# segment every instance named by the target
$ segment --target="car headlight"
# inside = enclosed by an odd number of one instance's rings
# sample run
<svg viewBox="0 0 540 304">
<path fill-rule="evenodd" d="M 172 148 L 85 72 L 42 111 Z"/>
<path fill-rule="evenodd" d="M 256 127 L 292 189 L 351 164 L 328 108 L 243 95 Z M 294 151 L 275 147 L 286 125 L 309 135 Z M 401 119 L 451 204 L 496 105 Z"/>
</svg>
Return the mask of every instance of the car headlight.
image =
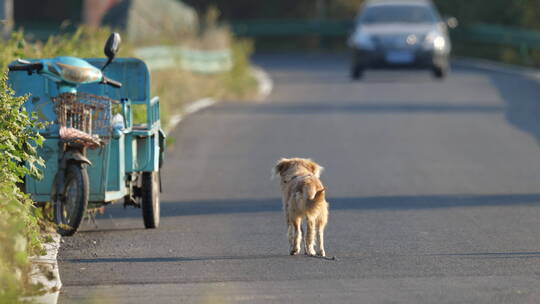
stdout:
<svg viewBox="0 0 540 304">
<path fill-rule="evenodd" d="M 375 49 L 375 46 L 373 42 L 372 37 L 368 34 L 362 31 L 355 31 L 355 33 L 350 37 L 349 42 L 349 46 L 358 48 L 371 50 Z"/>
<path fill-rule="evenodd" d="M 440 36 L 439 36 L 434 39 L 433 44 L 435 49 L 440 50 L 444 49 L 446 42 L 444 38 Z"/>
<path fill-rule="evenodd" d="M 426 37 L 424 41 L 424 48 L 428 49 L 443 50 L 446 46 L 446 40 L 440 33 L 436 32 L 430 32 Z"/>
</svg>

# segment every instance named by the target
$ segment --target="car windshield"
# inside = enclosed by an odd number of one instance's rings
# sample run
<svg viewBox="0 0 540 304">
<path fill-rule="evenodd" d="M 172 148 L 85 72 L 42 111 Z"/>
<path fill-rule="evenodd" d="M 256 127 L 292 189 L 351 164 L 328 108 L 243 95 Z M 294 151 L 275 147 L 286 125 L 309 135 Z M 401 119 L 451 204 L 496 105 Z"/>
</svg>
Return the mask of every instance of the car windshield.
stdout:
<svg viewBox="0 0 540 304">
<path fill-rule="evenodd" d="M 414 5 L 380 5 L 365 8 L 359 19 L 359 23 L 364 24 L 394 23 L 435 23 L 437 20 L 436 16 L 432 9 L 426 6 Z"/>
</svg>

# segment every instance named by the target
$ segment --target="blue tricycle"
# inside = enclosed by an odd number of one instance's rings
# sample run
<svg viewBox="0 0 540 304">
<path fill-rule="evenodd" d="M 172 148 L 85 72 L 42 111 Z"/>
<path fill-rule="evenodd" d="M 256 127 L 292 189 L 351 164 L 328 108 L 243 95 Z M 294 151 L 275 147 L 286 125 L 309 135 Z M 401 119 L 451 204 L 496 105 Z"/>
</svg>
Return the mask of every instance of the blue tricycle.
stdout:
<svg viewBox="0 0 540 304">
<path fill-rule="evenodd" d="M 63 56 L 50 59 L 18 60 L 9 66 L 9 81 L 18 96 L 29 94 L 29 98 L 24 105 L 28 113 L 47 125 L 39 132 L 45 139 L 43 146 L 38 148 L 38 154 L 45 160 L 44 177 L 40 180 L 27 176 L 24 183 L 25 191 L 37 202 L 53 202 L 54 218 L 60 234 L 66 236 L 76 233 L 88 209 L 95 210 L 115 201 L 123 200 L 124 204 L 142 209 L 142 217 L 146 228 L 158 228 L 160 217 L 160 203 L 159 196 L 161 191 L 160 170 L 163 163 L 165 136 L 160 124 L 160 106 L 158 97 L 150 98 L 150 75 L 145 62 L 134 58 L 119 58 L 113 61 L 119 49 L 120 35 L 114 32 L 106 42 L 104 51 L 108 59 L 85 59 Z M 134 107 L 145 108 L 146 120 L 134 122 Z M 107 77 L 103 72 L 107 68 Z"/>
</svg>

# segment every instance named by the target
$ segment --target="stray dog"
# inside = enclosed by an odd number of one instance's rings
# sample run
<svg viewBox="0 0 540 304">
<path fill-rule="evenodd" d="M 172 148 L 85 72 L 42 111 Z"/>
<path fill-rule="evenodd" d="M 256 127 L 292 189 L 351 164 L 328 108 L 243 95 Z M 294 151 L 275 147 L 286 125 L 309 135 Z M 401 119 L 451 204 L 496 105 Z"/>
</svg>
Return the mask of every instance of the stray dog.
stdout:
<svg viewBox="0 0 540 304">
<path fill-rule="evenodd" d="M 305 254 L 312 256 L 318 255 L 324 257 L 326 256 L 324 246 L 324 230 L 327 223 L 328 215 L 328 204 L 325 198 L 325 189 L 320 179 L 323 168 L 319 165 L 310 159 L 294 158 L 289 159 L 283 158 L 278 161 L 273 169 L 273 177 L 279 175 L 281 179 L 281 186 L 283 207 L 288 227 L 288 238 L 290 246 L 290 254 L 295 255 L 300 253 L 300 249 L 303 231 L 302 226 L 302 219 L 305 218 L 307 223 L 307 232 L 304 242 L 304 246 Z M 319 241 L 317 254 L 315 251 L 315 241 L 316 235 Z"/>
</svg>

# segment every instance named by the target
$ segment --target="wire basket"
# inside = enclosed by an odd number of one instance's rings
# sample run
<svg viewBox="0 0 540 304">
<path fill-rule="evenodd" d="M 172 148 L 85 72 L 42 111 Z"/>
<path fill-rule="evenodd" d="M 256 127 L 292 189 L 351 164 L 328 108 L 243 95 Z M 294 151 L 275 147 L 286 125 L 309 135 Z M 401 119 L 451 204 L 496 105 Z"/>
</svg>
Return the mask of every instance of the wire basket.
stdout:
<svg viewBox="0 0 540 304">
<path fill-rule="evenodd" d="M 111 137 L 111 120 L 112 104 L 119 102 L 107 97 L 84 93 L 64 93 L 52 99 L 56 105 L 55 109 L 57 117 L 57 122 L 60 127 L 59 134 L 62 140 L 81 144 L 88 147 L 93 148 L 103 145 Z"/>
</svg>

